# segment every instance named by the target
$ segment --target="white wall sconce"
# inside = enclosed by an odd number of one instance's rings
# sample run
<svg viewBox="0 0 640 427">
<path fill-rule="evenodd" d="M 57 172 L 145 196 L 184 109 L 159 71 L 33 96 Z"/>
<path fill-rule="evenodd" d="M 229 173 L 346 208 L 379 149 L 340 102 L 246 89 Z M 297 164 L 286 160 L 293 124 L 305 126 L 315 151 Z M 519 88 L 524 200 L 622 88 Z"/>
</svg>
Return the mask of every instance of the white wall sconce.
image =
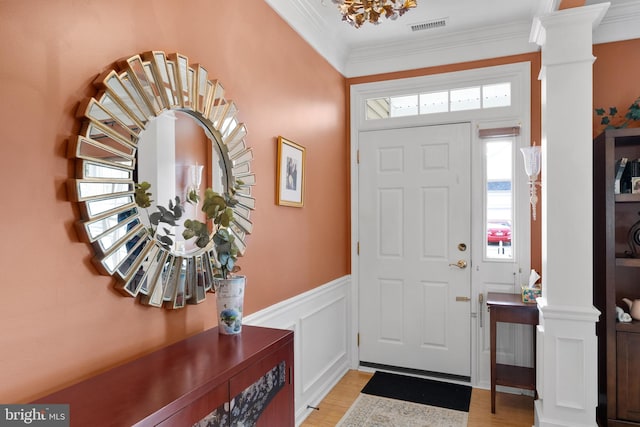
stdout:
<svg viewBox="0 0 640 427">
<path fill-rule="evenodd" d="M 204 165 L 199 165 L 196 163 L 195 165 L 191 165 L 187 166 L 187 176 L 186 178 L 188 182 L 187 186 L 185 188 L 185 192 L 183 202 L 183 207 L 185 203 L 198 202 L 200 195 L 200 190 L 202 179 L 202 174 Z"/>
<path fill-rule="evenodd" d="M 541 162 L 541 147 L 533 145 L 534 146 L 525 147 L 521 148 L 524 160 L 525 171 L 529 178 L 530 202 L 532 209 L 532 217 L 535 222 L 536 219 L 536 207 L 538 199 L 536 186 L 540 184 L 536 181 L 540 172 Z"/>
</svg>

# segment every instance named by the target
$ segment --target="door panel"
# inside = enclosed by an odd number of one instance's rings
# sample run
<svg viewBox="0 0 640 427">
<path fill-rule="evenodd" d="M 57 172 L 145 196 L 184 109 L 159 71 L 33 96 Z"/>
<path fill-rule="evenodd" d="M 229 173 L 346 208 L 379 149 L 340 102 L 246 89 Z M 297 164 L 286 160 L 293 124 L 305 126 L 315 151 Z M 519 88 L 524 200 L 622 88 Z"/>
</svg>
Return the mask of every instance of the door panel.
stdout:
<svg viewBox="0 0 640 427">
<path fill-rule="evenodd" d="M 470 377 L 470 252 L 458 249 L 460 243 L 470 246 L 470 124 L 458 124 L 360 132 L 359 199 L 359 231 L 360 253 L 359 273 L 360 317 L 360 361 Z M 457 267 L 457 261 L 465 262 L 465 266 Z"/>
</svg>

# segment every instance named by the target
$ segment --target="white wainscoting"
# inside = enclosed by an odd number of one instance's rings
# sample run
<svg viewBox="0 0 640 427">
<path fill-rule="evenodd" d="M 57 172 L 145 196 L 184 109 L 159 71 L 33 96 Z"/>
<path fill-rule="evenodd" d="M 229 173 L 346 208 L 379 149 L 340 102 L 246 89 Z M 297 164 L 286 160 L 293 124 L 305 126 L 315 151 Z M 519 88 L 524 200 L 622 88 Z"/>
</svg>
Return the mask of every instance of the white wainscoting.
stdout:
<svg viewBox="0 0 640 427">
<path fill-rule="evenodd" d="M 300 425 L 305 418 L 314 410 L 308 406 L 317 407 L 322 399 L 337 383 L 350 367 L 350 350 L 352 346 L 350 333 L 352 320 L 351 315 L 351 276 L 346 276 L 247 316 L 243 320 L 244 324 L 259 326 L 294 330 L 294 377 L 296 425 Z"/>
</svg>

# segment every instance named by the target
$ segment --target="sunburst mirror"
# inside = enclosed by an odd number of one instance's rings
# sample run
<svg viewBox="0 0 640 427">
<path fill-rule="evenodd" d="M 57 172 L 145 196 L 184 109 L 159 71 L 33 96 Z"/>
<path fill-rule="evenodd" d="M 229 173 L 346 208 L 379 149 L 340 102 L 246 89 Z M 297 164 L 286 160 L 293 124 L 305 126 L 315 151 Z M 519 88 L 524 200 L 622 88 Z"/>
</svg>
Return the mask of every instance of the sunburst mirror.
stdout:
<svg viewBox="0 0 640 427">
<path fill-rule="evenodd" d="M 233 101 L 225 99 L 223 86 L 216 80 L 210 80 L 206 69 L 200 64 L 190 64 L 187 57 L 178 53 L 166 55 L 159 51 L 150 51 L 117 62 L 116 66 L 102 74 L 93 82 L 99 93 L 80 104 L 77 115 L 83 119 L 80 133 L 69 144 L 69 156 L 76 159 L 76 178 L 69 180 L 69 197 L 80 205 L 81 219 L 78 223 L 79 233 L 94 249 L 93 261 L 101 273 L 116 278 L 115 288 L 125 295 L 138 298 L 141 303 L 157 307 L 178 308 L 202 302 L 213 283 L 212 262 L 216 259 L 212 242 L 201 248 L 186 240 L 174 239 L 169 244 L 162 238 L 159 225 L 155 230 L 150 225 L 148 212 L 137 205 L 135 199 L 136 183 L 149 182 L 155 205 L 181 203 L 195 215 L 199 215 L 196 206 L 184 204 L 192 192 L 204 192 L 204 186 L 220 193 L 234 192 L 233 220 L 229 227 L 240 255 L 246 253 L 246 236 L 252 232 L 250 213 L 256 206 L 250 191 L 256 180 L 251 170 L 252 150 L 245 144 L 246 126 L 236 120 L 238 110 Z M 163 233 L 179 237 L 181 224 L 171 227 L 162 226 Z"/>
</svg>

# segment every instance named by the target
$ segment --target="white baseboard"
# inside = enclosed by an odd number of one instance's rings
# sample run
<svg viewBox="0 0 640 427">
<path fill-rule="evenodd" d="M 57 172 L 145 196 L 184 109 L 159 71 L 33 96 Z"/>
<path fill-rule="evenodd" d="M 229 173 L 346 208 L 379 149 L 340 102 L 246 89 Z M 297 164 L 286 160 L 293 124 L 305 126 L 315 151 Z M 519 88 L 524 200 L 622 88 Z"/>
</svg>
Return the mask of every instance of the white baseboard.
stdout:
<svg viewBox="0 0 640 427">
<path fill-rule="evenodd" d="M 350 368 L 351 330 L 351 276 L 345 276 L 245 317 L 243 323 L 249 325 L 294 330 L 294 377 L 296 425 L 300 425 L 305 419 Z"/>
</svg>

